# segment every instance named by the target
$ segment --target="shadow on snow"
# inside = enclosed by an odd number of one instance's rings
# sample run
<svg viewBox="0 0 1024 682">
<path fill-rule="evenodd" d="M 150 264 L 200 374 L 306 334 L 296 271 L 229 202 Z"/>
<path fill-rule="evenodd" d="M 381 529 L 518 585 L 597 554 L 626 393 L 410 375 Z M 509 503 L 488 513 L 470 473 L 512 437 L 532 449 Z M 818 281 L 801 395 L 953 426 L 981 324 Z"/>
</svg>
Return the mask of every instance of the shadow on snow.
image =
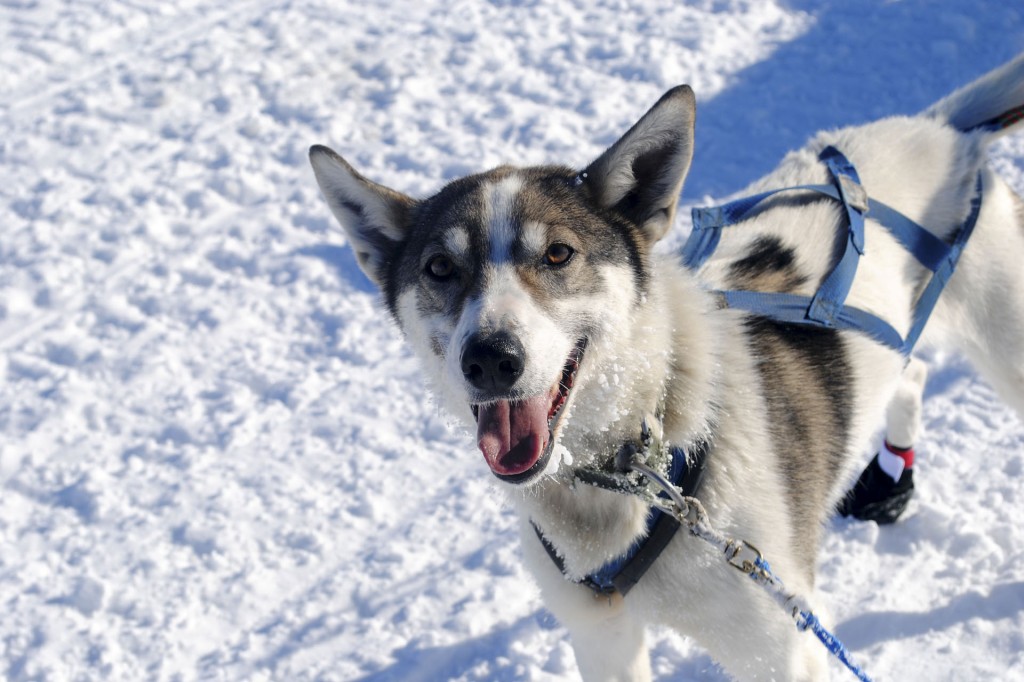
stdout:
<svg viewBox="0 0 1024 682">
<path fill-rule="evenodd" d="M 996 585 L 987 596 L 976 592 L 969 592 L 955 597 L 943 607 L 921 612 L 878 612 L 862 614 L 846 621 L 837 628 L 836 634 L 847 646 L 856 651 L 885 641 L 908 638 L 946 629 L 975 618 L 991 621 L 1013 618 L 1024 610 L 1024 582 Z"/>
<path fill-rule="evenodd" d="M 512 682 L 522 679 L 523 670 L 512 661 L 496 667 L 495 663 L 499 658 L 507 657 L 516 641 L 524 639 L 529 630 L 546 627 L 542 621 L 545 611 L 536 611 L 511 623 L 499 626 L 482 635 L 445 646 L 431 646 L 423 647 L 414 641 L 392 652 L 396 662 L 387 668 L 358 679 L 358 682 L 431 682 L 459 677 L 500 682 Z"/>
<path fill-rule="evenodd" d="M 880 3 L 875 0 L 835 0 L 825 3 L 795 0 L 789 6 L 810 13 L 814 22 L 806 33 L 779 47 L 767 58 L 738 73 L 729 87 L 711 100 L 699 102 L 694 163 L 684 191 L 685 201 L 697 202 L 707 195 L 719 197 L 734 193 L 771 170 L 787 151 L 797 148 L 818 130 L 859 124 L 895 114 L 912 115 L 1024 50 L 1024 12 L 997 1 L 951 0 L 938 13 L 932 0 Z"/>
</svg>

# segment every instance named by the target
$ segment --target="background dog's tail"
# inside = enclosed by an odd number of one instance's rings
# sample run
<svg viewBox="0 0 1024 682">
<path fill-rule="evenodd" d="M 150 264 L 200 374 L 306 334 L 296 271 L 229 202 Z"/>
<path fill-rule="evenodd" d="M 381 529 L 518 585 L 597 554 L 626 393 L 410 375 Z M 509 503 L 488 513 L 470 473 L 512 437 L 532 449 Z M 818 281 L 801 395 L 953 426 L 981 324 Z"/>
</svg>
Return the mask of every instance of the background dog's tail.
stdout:
<svg viewBox="0 0 1024 682">
<path fill-rule="evenodd" d="M 1024 125 L 1024 53 L 947 96 L 924 111 L 923 115 L 943 120 L 961 131 L 983 130 L 990 133 L 992 139 Z"/>
</svg>

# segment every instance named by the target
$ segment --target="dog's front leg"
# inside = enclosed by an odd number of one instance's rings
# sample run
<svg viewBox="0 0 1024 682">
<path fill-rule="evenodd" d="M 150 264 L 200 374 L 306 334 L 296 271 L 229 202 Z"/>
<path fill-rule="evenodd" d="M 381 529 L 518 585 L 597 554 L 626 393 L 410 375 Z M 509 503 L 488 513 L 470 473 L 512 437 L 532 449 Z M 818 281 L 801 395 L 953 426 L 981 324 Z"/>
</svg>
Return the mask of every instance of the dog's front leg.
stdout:
<svg viewBox="0 0 1024 682">
<path fill-rule="evenodd" d="M 621 596 L 597 596 L 588 588 L 568 581 L 550 559 L 528 522 L 522 532 L 523 549 L 526 562 L 538 583 L 545 605 L 568 630 L 581 675 L 585 682 L 643 682 L 651 679 L 650 663 L 644 636 L 644 626 L 633 617 Z"/>
<path fill-rule="evenodd" d="M 589 595 L 584 595 L 592 602 L 586 607 L 590 613 L 577 613 L 573 622 L 556 614 L 568 628 L 580 673 L 585 682 L 602 681 L 629 682 L 651 680 L 651 675 L 648 651 L 644 639 L 644 629 L 625 608 L 623 598 L 619 595 L 599 599 Z"/>
</svg>

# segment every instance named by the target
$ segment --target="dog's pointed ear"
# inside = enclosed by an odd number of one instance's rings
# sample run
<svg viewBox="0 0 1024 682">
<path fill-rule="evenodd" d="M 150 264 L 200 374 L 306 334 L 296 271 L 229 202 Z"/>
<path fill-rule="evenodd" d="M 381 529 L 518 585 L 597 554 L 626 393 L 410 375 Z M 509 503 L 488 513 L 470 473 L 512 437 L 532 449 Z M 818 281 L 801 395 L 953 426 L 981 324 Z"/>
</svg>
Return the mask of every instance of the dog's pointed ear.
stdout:
<svg viewBox="0 0 1024 682">
<path fill-rule="evenodd" d="M 332 212 L 345 231 L 361 268 L 372 281 L 379 286 L 383 284 L 386 268 L 399 246 L 406 239 L 409 214 L 416 202 L 410 197 L 373 182 L 361 175 L 337 153 L 325 146 L 316 145 L 310 148 L 309 157 L 317 182 Z"/>
<path fill-rule="evenodd" d="M 604 207 L 618 212 L 641 227 L 650 242 L 659 240 L 671 227 L 680 192 L 692 161 L 695 117 L 695 98 L 690 86 L 682 85 L 669 91 L 625 134 L 586 169 L 584 181 L 594 189 L 598 202 Z"/>
</svg>

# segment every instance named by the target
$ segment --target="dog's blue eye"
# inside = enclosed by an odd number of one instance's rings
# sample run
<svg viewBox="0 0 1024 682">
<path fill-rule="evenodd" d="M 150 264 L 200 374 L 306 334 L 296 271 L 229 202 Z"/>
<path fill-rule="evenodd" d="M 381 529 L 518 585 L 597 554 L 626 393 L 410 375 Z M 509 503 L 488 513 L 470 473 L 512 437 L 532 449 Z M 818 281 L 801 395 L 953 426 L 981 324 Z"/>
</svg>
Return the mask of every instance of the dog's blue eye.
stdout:
<svg viewBox="0 0 1024 682">
<path fill-rule="evenodd" d="M 443 255 L 436 255 L 427 262 L 425 270 L 427 274 L 435 280 L 442 281 L 449 279 L 455 273 L 455 267 L 451 259 Z"/>
<path fill-rule="evenodd" d="M 563 243 L 553 243 L 548 248 L 545 254 L 545 260 L 548 265 L 563 265 L 569 262 L 575 252 L 571 247 Z"/>
</svg>

